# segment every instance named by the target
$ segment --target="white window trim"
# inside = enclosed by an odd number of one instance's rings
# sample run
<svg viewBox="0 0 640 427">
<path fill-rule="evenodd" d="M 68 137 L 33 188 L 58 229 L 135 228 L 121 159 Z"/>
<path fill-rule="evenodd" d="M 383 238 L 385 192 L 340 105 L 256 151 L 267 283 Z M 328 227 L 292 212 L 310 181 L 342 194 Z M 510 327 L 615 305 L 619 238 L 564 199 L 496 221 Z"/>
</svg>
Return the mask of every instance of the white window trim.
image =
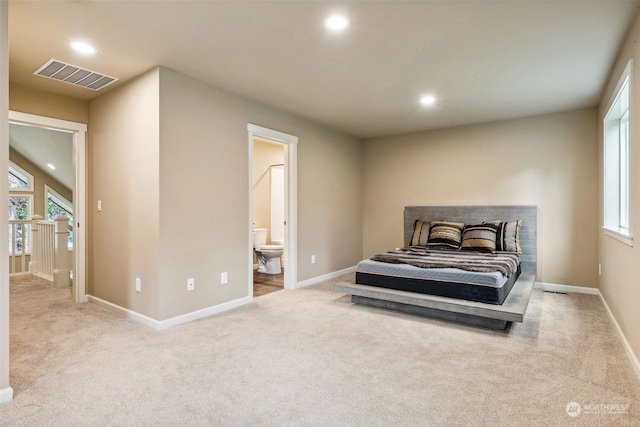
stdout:
<svg viewBox="0 0 640 427">
<path fill-rule="evenodd" d="M 609 237 L 619 241 L 631 247 L 635 246 L 634 245 L 634 237 L 614 230 L 603 226 L 602 228 L 605 235 Z"/>
<path fill-rule="evenodd" d="M 30 192 L 34 192 L 34 179 L 33 175 L 28 172 L 13 162 L 9 160 L 9 169 L 15 169 L 23 175 L 27 177 L 27 188 L 13 188 L 9 187 L 9 193 Z"/>
<path fill-rule="evenodd" d="M 617 84 L 607 104 L 606 111 L 603 120 L 603 148 L 606 153 L 606 122 L 612 107 L 616 101 L 624 84 L 628 79 L 629 103 L 629 117 L 632 116 L 631 111 L 633 107 L 632 99 L 633 95 L 633 83 L 632 79 L 633 65 L 633 59 L 630 59 L 621 75 Z M 614 228 L 603 224 L 602 227 L 605 235 L 632 247 L 634 246 L 633 227 L 633 213 L 634 207 L 633 198 L 629 197 L 628 215 L 629 217 L 629 225 L 628 229 Z M 634 124 L 629 119 L 629 124 L 628 159 L 632 158 L 631 130 Z M 629 194 L 631 194 L 631 187 L 633 182 L 631 169 L 629 170 L 628 187 Z M 603 209 L 606 209 L 606 185 L 603 194 Z M 603 210 L 603 222 L 605 219 L 605 214 Z M 606 169 L 602 172 L 606 174 Z M 607 176 L 603 175 L 603 180 Z"/>
<path fill-rule="evenodd" d="M 45 184 L 44 199 L 45 212 L 46 212 L 48 218 L 48 205 L 49 193 L 51 193 L 53 201 L 56 203 L 64 208 L 73 215 L 73 206 L 72 202 L 68 200 L 50 187 Z"/>
<path fill-rule="evenodd" d="M 50 187 L 45 184 L 44 199 L 44 210 L 46 214 L 45 219 L 51 220 L 55 220 L 55 218 L 48 219 L 48 204 L 49 194 L 51 194 L 51 197 L 55 203 L 67 210 L 72 215 L 74 215 L 73 210 L 73 206 L 71 202 Z M 68 250 L 71 251 L 73 250 L 73 242 L 68 242 Z M 74 221 L 72 217 L 72 223 Z"/>
</svg>

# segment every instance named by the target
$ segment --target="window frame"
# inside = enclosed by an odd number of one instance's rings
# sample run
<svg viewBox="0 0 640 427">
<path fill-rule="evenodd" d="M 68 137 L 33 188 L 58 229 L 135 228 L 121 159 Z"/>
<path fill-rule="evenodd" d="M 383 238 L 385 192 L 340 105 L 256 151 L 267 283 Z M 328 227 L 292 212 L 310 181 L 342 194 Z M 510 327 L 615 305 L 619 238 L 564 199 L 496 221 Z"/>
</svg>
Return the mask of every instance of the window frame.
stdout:
<svg viewBox="0 0 640 427">
<path fill-rule="evenodd" d="M 27 178 L 27 188 L 15 188 L 10 186 L 10 180 L 8 183 L 8 188 L 9 192 L 34 192 L 34 176 L 10 160 L 9 161 L 8 172 L 11 173 L 11 169 L 13 169 L 19 173 Z"/>
<path fill-rule="evenodd" d="M 47 185 L 45 183 L 44 190 L 44 204 L 47 215 L 47 220 L 54 220 L 54 218 L 48 219 L 48 202 L 50 197 L 49 194 L 51 194 L 52 201 L 67 211 L 72 215 L 74 214 L 73 210 L 73 206 L 72 202 L 68 200 L 59 193 Z M 73 220 L 73 216 L 71 219 Z"/>
<path fill-rule="evenodd" d="M 71 230 L 68 231 L 68 249 L 71 250 L 73 249 L 73 228 L 74 220 L 73 203 L 45 184 L 44 187 L 44 210 L 46 214 L 45 219 L 51 221 L 56 219 L 54 218 L 49 218 L 49 199 L 51 198 L 53 202 L 71 214 L 71 217 L 69 218 Z"/>
<path fill-rule="evenodd" d="M 7 201 L 12 198 L 27 198 L 28 200 L 28 217 L 20 220 L 21 221 L 29 221 L 31 220 L 33 216 L 34 202 L 34 197 L 32 193 L 10 193 L 8 198 Z"/>
<path fill-rule="evenodd" d="M 12 174 L 11 170 L 13 170 L 26 178 L 27 187 L 20 187 L 16 188 L 10 186 L 10 181 L 8 178 L 8 183 L 7 214 L 9 214 L 9 200 L 12 198 L 27 198 L 27 217 L 17 221 L 31 221 L 34 214 L 34 176 L 9 159 L 8 164 L 8 174 Z M 24 245 L 21 252 L 26 255 L 31 255 L 31 241 L 28 237 L 23 241 Z M 13 246 L 15 242 L 11 242 L 11 234 L 8 239 L 9 249 L 9 254 L 13 254 Z"/>
<path fill-rule="evenodd" d="M 28 200 L 28 214 L 27 218 L 17 221 L 27 221 L 29 225 L 25 228 L 30 230 L 30 222 L 33 216 L 34 202 L 34 197 L 33 193 L 26 192 L 22 193 L 17 192 L 9 193 L 7 201 L 8 202 L 10 198 L 14 197 L 27 198 Z M 21 254 L 27 255 L 31 255 L 31 238 L 27 237 L 23 242 L 25 242 Z M 12 255 L 13 253 L 13 247 L 14 243 L 11 239 L 11 234 L 9 234 L 9 238 L 7 243 L 9 244 L 9 254 Z M 9 225 L 12 220 L 9 220 Z M 25 229 L 23 227 L 23 232 Z"/>
<path fill-rule="evenodd" d="M 633 59 L 630 59 L 621 75 L 609 101 L 603 120 L 603 195 L 602 228 L 605 234 L 630 246 L 634 245 L 632 217 L 633 205 L 631 197 L 631 168 L 632 134 L 633 124 L 631 119 L 632 115 L 633 81 Z M 620 102 L 626 97 L 626 103 L 621 106 Z"/>
</svg>

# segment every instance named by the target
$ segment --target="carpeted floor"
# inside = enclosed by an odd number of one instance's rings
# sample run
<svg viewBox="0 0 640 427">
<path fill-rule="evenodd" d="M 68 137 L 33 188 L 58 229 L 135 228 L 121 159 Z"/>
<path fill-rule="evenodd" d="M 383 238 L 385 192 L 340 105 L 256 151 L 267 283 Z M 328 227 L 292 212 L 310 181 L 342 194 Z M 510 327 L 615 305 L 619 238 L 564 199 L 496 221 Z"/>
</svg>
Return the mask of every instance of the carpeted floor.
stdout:
<svg viewBox="0 0 640 427">
<path fill-rule="evenodd" d="M 121 318 L 94 304 L 72 305 L 69 290 L 60 290 L 35 282 L 19 282 L 11 285 L 11 379 L 15 400 L 0 406 L 0 426 L 175 426 L 196 425 L 229 426 L 523 426 L 585 425 L 592 426 L 640 426 L 640 384 L 597 296 L 574 294 L 553 294 L 535 290 L 525 322 L 497 332 L 354 305 L 346 295 L 331 291 L 335 280 L 299 290 L 285 290 L 262 296 L 249 306 L 160 332 Z M 576 401 L 581 412 L 568 415 L 567 405 Z"/>
</svg>

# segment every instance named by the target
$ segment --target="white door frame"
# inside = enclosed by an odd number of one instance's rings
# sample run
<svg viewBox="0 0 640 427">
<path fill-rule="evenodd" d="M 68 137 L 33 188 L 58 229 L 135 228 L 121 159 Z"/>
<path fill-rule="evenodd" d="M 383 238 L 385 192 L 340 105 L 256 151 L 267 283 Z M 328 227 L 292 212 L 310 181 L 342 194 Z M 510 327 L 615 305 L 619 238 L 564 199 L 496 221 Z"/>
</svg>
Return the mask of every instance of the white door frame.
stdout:
<svg viewBox="0 0 640 427">
<path fill-rule="evenodd" d="M 285 203 L 286 207 L 285 218 L 285 247 L 286 255 L 284 259 L 285 280 L 284 289 L 293 289 L 297 287 L 297 147 L 299 137 L 248 123 L 247 128 L 248 132 L 249 162 L 249 178 L 248 182 L 249 202 L 249 220 L 248 224 L 249 236 L 248 249 L 249 283 L 249 297 L 253 299 L 253 241 L 253 175 L 252 171 L 253 165 L 253 140 L 256 136 L 282 143 L 285 148 Z"/>
<path fill-rule="evenodd" d="M 9 110 L 9 122 L 47 128 L 72 133 L 73 137 L 74 197 L 73 196 L 74 219 L 73 231 L 74 235 L 74 279 L 72 283 L 72 293 L 74 302 L 87 302 L 85 291 L 86 281 L 85 273 L 86 247 L 86 231 L 87 227 L 86 214 L 86 139 L 87 125 L 85 124 L 19 112 Z"/>
</svg>

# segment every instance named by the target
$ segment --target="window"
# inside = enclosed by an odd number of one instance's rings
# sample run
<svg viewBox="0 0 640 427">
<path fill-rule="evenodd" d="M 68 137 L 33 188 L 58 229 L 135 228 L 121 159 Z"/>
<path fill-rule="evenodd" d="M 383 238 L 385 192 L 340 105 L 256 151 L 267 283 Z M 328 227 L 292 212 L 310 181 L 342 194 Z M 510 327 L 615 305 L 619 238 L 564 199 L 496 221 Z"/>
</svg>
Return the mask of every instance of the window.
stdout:
<svg viewBox="0 0 640 427">
<path fill-rule="evenodd" d="M 68 223 L 70 229 L 67 234 L 68 242 L 68 248 L 73 249 L 73 232 L 71 231 L 73 226 L 73 207 L 70 201 L 69 201 L 59 194 L 47 186 L 45 186 L 45 190 L 47 211 L 47 220 L 53 220 L 60 215 L 69 218 Z"/>
<path fill-rule="evenodd" d="M 8 217 L 9 221 L 23 221 L 30 220 L 33 214 L 33 176 L 17 165 L 10 161 L 9 164 L 8 183 L 9 187 L 8 212 Z M 28 233 L 29 226 L 23 223 L 9 223 L 9 253 L 11 254 L 15 249 L 16 253 L 30 252 Z M 15 248 L 13 238 L 15 233 Z"/>
<path fill-rule="evenodd" d="M 17 195 L 13 194 L 9 196 L 9 220 L 29 220 L 32 215 L 33 195 Z"/>
<path fill-rule="evenodd" d="M 629 62 L 622 75 L 614 93 L 614 98 L 604 119 L 604 229 L 624 238 L 631 238 L 630 210 L 629 197 L 629 169 L 630 127 L 629 114 L 632 61 Z"/>
<path fill-rule="evenodd" d="M 9 190 L 12 191 L 16 190 L 23 191 L 33 191 L 33 176 L 15 164 L 9 161 L 9 176 L 8 174 Z"/>
</svg>

